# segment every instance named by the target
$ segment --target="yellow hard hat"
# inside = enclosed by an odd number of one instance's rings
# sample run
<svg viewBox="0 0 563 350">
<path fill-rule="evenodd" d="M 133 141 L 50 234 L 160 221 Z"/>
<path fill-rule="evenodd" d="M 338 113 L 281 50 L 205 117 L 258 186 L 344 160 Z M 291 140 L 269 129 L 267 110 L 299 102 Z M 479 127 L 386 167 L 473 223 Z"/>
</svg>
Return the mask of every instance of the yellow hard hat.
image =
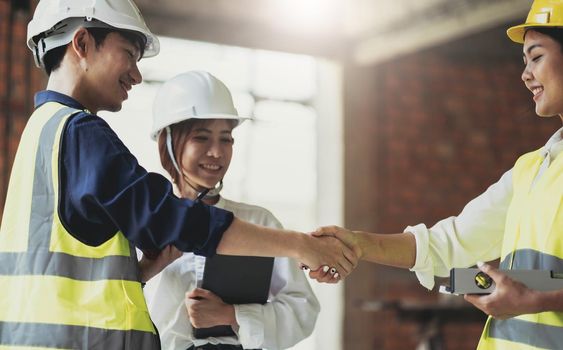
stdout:
<svg viewBox="0 0 563 350">
<path fill-rule="evenodd" d="M 515 42 L 520 43 L 524 43 L 524 36 L 526 29 L 537 27 L 563 27 L 563 0 L 535 0 L 533 3 L 528 15 L 525 23 L 512 27 L 507 30 L 507 34 L 510 39 Z"/>
</svg>

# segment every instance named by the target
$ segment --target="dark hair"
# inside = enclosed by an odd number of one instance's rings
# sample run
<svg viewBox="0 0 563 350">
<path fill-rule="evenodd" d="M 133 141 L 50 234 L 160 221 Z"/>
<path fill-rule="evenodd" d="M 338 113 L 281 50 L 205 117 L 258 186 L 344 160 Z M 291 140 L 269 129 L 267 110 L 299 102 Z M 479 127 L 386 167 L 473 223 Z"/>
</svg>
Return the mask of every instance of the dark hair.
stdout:
<svg viewBox="0 0 563 350">
<path fill-rule="evenodd" d="M 139 49 L 140 53 L 139 57 L 143 57 L 146 44 L 146 38 L 142 35 L 136 32 L 109 28 L 86 28 L 93 37 L 95 42 L 96 48 L 98 48 L 102 45 L 108 34 L 113 32 L 117 33 Z M 48 76 L 53 71 L 59 68 L 67 49 L 70 44 L 69 44 L 52 49 L 47 52 L 43 58 L 45 70 Z"/>
<path fill-rule="evenodd" d="M 68 45 L 61 46 L 53 49 L 49 51 L 44 55 L 43 60 L 45 70 L 48 76 L 50 76 L 51 72 L 59 68 L 61 62 L 66 52 Z"/>
<path fill-rule="evenodd" d="M 181 167 L 181 161 L 184 151 L 184 146 L 189 135 L 195 126 L 205 126 L 211 123 L 215 119 L 197 119 L 193 118 L 171 125 L 170 126 L 171 132 L 172 146 L 177 165 Z M 174 183 L 179 184 L 181 179 L 169 155 L 166 145 L 166 130 L 163 129 L 160 133 L 157 140 L 161 164 L 171 177 Z M 237 125 L 238 121 L 234 119 L 226 119 L 233 128 Z"/>
<path fill-rule="evenodd" d="M 560 46 L 562 51 L 563 51 L 563 28 L 559 27 L 532 27 L 527 30 L 526 33 L 530 30 L 532 30 L 550 37 L 554 40 L 558 42 Z"/>
</svg>

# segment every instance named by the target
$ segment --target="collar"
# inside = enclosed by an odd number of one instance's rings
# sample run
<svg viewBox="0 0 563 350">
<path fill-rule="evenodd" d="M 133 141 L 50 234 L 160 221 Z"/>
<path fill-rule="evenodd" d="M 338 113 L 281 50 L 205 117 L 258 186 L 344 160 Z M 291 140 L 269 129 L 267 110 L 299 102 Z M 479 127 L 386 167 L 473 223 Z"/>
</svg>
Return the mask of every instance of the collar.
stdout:
<svg viewBox="0 0 563 350">
<path fill-rule="evenodd" d="M 81 105 L 78 101 L 73 98 L 69 96 L 55 91 L 49 90 L 44 90 L 35 94 L 34 103 L 36 108 L 37 108 L 44 104 L 48 102 L 57 102 L 70 107 L 82 110 L 86 110 L 83 105 Z"/>
<path fill-rule="evenodd" d="M 214 206 L 219 208 L 221 209 L 225 209 L 226 203 L 225 199 L 221 196 L 219 196 L 219 200 L 218 201 Z"/>
<path fill-rule="evenodd" d="M 550 138 L 542 149 L 542 156 L 545 158 L 550 157 L 551 161 L 558 156 L 563 150 L 563 126 L 554 134 Z"/>
</svg>

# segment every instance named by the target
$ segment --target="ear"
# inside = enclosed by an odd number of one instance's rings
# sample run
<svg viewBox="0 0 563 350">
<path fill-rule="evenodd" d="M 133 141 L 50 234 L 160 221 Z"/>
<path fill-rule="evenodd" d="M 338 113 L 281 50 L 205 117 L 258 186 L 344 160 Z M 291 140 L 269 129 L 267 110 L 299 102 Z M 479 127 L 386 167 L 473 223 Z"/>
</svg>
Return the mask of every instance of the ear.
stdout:
<svg viewBox="0 0 563 350">
<path fill-rule="evenodd" d="M 91 52 L 93 43 L 93 39 L 87 29 L 81 27 L 75 32 L 70 44 L 72 50 L 80 62 L 81 66 L 87 70 L 86 61 L 87 56 Z"/>
</svg>

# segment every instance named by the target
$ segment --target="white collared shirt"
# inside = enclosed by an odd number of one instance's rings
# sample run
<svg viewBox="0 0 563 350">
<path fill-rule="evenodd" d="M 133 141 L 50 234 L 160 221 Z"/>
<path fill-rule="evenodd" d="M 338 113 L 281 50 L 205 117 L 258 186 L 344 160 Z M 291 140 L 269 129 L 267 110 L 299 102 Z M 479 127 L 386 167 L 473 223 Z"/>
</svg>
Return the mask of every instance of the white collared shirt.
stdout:
<svg viewBox="0 0 563 350">
<path fill-rule="evenodd" d="M 468 267 L 474 265 L 478 261 L 490 261 L 500 257 L 507 211 L 512 198 L 513 186 L 511 169 L 502 175 L 499 181 L 492 185 L 483 193 L 468 203 L 459 215 L 450 217 L 440 221 L 430 228 L 423 224 L 408 227 L 403 231 L 414 233 L 416 241 L 416 261 L 411 270 L 415 272 L 420 283 L 425 287 L 431 290 L 434 286 L 434 276 L 447 277 L 451 268 L 456 267 Z M 551 137 L 542 149 L 544 160 L 533 183 L 534 185 L 556 157 L 563 152 L 563 127 Z"/>
<path fill-rule="evenodd" d="M 186 293 L 201 285 L 205 258 L 185 252 L 183 256 L 168 266 L 158 275 L 147 283 L 144 290 L 151 317 L 160 333 L 163 350 L 184 350 L 192 345 L 199 346 L 207 343 L 240 344 L 246 349 L 266 348 L 271 350 L 288 348 L 309 336 L 313 330 L 320 309 L 320 305 L 313 292 L 306 277 L 294 260 L 286 258 L 275 258 L 271 281 L 269 302 L 264 305 L 256 304 L 234 305 L 236 318 L 239 325 L 238 337 L 226 337 L 202 339 L 193 339 L 192 328 L 184 302 Z M 231 211 L 236 217 L 249 222 L 265 226 L 281 228 L 279 221 L 266 209 L 256 206 L 235 202 L 221 198 L 215 206 Z"/>
</svg>

